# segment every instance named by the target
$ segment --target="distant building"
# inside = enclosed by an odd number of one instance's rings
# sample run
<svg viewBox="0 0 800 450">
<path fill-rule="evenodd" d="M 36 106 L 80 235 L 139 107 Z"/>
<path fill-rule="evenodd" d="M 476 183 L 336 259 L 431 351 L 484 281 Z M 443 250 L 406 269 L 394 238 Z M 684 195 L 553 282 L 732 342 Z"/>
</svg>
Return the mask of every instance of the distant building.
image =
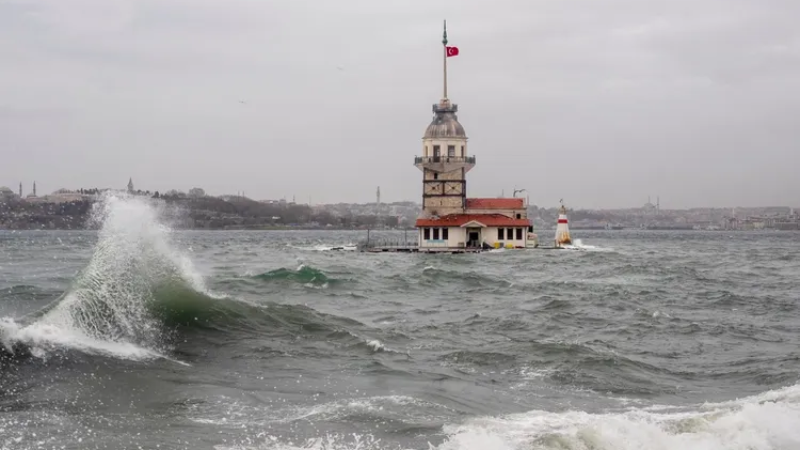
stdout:
<svg viewBox="0 0 800 450">
<path fill-rule="evenodd" d="M 134 193 L 134 185 L 132 181 L 132 178 L 129 178 L 129 181 L 127 185 L 127 192 L 131 194 Z"/>
<path fill-rule="evenodd" d="M 649 196 L 647 202 L 642 208 L 642 213 L 645 215 L 658 215 L 660 208 L 660 200 L 661 199 L 657 200 L 657 204 L 652 204 Z"/>
<path fill-rule="evenodd" d="M 86 200 L 92 196 L 85 194 L 72 190 L 63 188 L 53 192 L 52 194 L 44 196 L 48 202 L 55 203 L 63 203 Z"/>
<path fill-rule="evenodd" d="M 0 188 L 0 199 L 5 200 L 12 199 L 16 199 L 17 195 L 10 188 L 3 186 L 1 187 Z"/>
<path fill-rule="evenodd" d="M 37 188 L 35 180 L 33 183 L 32 189 L 32 193 L 27 196 L 26 198 L 31 199 L 35 199 L 37 196 Z"/>
</svg>

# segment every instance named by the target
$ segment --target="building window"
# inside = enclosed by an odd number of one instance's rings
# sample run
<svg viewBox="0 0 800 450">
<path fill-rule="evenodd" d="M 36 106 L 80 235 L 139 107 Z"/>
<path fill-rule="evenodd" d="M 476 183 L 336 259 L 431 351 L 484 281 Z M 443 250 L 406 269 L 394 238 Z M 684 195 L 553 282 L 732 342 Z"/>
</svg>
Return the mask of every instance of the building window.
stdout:
<svg viewBox="0 0 800 450">
<path fill-rule="evenodd" d="M 442 231 L 442 239 L 444 240 L 448 240 L 449 238 L 449 229 L 447 228 L 443 228 Z"/>
<path fill-rule="evenodd" d="M 521 228 L 517 228 L 516 231 L 516 239 L 518 240 L 522 240 L 523 238 L 522 231 L 524 230 Z"/>
<path fill-rule="evenodd" d="M 428 228 L 424 228 L 423 231 L 424 236 L 424 240 L 430 240 L 430 229 Z"/>
<path fill-rule="evenodd" d="M 440 146 L 438 145 L 434 145 L 433 148 L 433 156 L 436 158 L 440 157 Z"/>
<path fill-rule="evenodd" d="M 433 173 L 433 178 L 434 180 L 438 180 L 438 173 Z"/>
<path fill-rule="evenodd" d="M 453 145 L 449 145 L 448 148 L 448 157 L 455 157 L 455 146 Z"/>
<path fill-rule="evenodd" d="M 462 144 L 461 149 L 461 157 L 464 157 L 465 155 L 465 148 Z"/>
<path fill-rule="evenodd" d="M 430 156 L 429 149 L 429 147 L 427 146 L 425 146 L 424 151 L 425 152 L 424 156 Z"/>
<path fill-rule="evenodd" d="M 517 219 L 521 219 L 521 214 L 519 213 L 517 213 L 516 216 Z"/>
<path fill-rule="evenodd" d="M 505 239 L 504 234 L 504 230 L 503 228 L 499 228 L 498 231 L 498 240 L 503 240 Z"/>
<path fill-rule="evenodd" d="M 433 231 L 433 240 L 438 240 L 439 238 L 439 233 L 440 229 L 438 228 L 434 228 Z"/>
<path fill-rule="evenodd" d="M 533 232 L 533 227 L 532 225 L 528 227 L 528 232 L 531 233 Z"/>
<path fill-rule="evenodd" d="M 508 228 L 507 231 L 507 239 L 512 240 L 514 239 L 514 235 L 513 230 L 515 229 L 511 228 Z"/>
</svg>

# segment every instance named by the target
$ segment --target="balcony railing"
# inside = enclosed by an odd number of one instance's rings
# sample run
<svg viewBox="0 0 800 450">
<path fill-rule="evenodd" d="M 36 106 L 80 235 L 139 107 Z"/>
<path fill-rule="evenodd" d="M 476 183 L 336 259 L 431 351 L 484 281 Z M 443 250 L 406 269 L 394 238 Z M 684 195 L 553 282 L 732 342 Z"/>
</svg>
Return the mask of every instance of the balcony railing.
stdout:
<svg viewBox="0 0 800 450">
<path fill-rule="evenodd" d="M 460 163 L 475 164 L 476 160 L 475 156 L 459 157 L 437 156 L 431 157 L 415 157 L 415 164 L 432 163 Z"/>
</svg>

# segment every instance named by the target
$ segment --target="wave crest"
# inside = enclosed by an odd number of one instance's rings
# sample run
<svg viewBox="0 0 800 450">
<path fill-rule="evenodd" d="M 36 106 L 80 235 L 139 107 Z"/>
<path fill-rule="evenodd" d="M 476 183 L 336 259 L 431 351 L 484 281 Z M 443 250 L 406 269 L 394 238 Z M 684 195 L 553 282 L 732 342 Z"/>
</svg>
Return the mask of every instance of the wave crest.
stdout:
<svg viewBox="0 0 800 450">
<path fill-rule="evenodd" d="M 170 228 L 161 222 L 161 210 L 151 200 L 121 195 L 108 195 L 94 205 L 91 220 L 101 224 L 96 245 L 90 261 L 63 295 L 44 309 L 27 318 L 22 324 L 6 317 L 0 325 L 0 338 L 6 351 L 12 354 L 24 347 L 32 354 L 40 355 L 57 348 L 72 348 L 92 353 L 100 353 L 135 359 L 159 356 L 165 349 L 166 330 L 153 312 L 158 292 L 168 286 L 180 286 L 188 290 L 209 294 L 200 275 L 193 267 L 189 259 L 173 248 L 169 241 Z"/>
</svg>

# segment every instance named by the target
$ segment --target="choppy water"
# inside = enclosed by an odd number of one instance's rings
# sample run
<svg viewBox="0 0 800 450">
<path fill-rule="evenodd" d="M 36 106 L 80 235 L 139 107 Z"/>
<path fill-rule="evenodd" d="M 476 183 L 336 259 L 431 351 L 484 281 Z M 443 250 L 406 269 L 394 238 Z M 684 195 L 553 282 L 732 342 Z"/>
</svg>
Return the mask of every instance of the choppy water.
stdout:
<svg viewBox="0 0 800 450">
<path fill-rule="evenodd" d="M 365 237 L 359 232 L 171 232 L 156 209 L 136 200 L 111 198 L 97 211 L 104 228 L 95 232 L 0 232 L 0 449 L 184 448 L 189 449 L 539 449 L 558 450 L 697 449 L 756 450 L 800 448 L 800 388 L 799 233 L 618 232 L 576 232 L 585 245 L 570 251 L 498 251 L 476 255 L 369 254 L 328 250 L 331 246 L 353 244 Z"/>
</svg>

